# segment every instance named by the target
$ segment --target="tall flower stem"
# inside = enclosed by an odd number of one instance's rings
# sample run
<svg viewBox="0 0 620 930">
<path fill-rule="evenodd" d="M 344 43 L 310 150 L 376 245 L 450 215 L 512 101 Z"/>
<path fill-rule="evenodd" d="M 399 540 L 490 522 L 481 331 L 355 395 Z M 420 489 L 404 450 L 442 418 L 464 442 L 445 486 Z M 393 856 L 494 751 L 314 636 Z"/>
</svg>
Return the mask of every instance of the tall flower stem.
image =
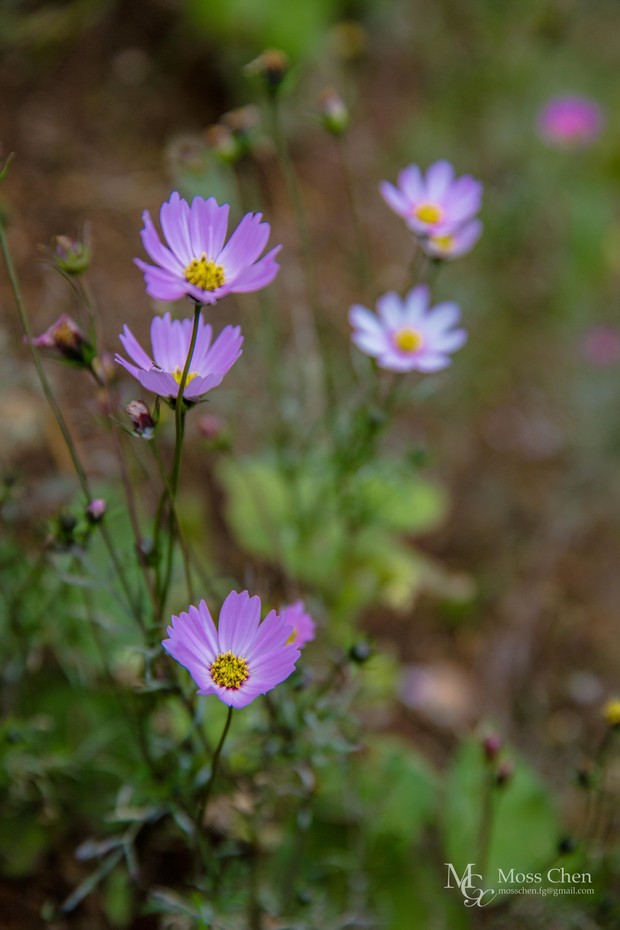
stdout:
<svg viewBox="0 0 620 930">
<path fill-rule="evenodd" d="M 496 774 L 490 766 L 485 769 L 484 776 L 478 834 L 478 844 L 476 862 L 483 876 L 487 867 L 491 840 L 495 809 L 496 781 Z"/>
<path fill-rule="evenodd" d="M 299 233 L 303 271 L 305 281 L 307 300 L 312 312 L 310 315 L 303 303 L 293 303 L 294 322 L 300 356 L 305 360 L 309 393 L 310 398 L 323 398 L 319 408 L 328 409 L 327 404 L 333 392 L 326 356 L 321 354 L 320 337 L 321 304 L 315 264 L 306 212 L 298 180 L 281 122 L 279 100 L 278 95 L 271 95 L 269 99 L 269 109 L 273 139 L 279 164 L 293 208 Z"/>
<path fill-rule="evenodd" d="M 0 221 L 0 246 L 19 314 L 21 322 L 43 392 L 60 430 L 70 455 L 82 492 L 87 504 L 91 501 L 93 497 L 85 471 L 61 410 L 57 402 L 43 367 L 38 350 L 33 343 L 33 336 L 7 240 L 3 224 Z M 129 609 L 143 633 L 147 633 L 139 604 L 135 599 L 119 558 L 112 538 L 103 522 L 100 529 L 109 557 L 120 584 Z"/>
<path fill-rule="evenodd" d="M 218 766 L 221 754 L 231 723 L 233 711 L 233 707 L 229 705 L 225 724 L 218 744 L 215 750 L 212 761 L 210 777 L 199 799 L 198 809 L 197 824 L 203 824 L 206 814 L 208 803 L 213 785 L 217 774 Z"/>
<path fill-rule="evenodd" d="M 369 284 L 371 269 L 369 259 L 370 251 L 366 231 L 360 214 L 353 177 L 347 154 L 345 141 L 343 136 L 336 136 L 336 147 L 338 155 L 355 236 L 357 271 L 362 292 L 366 292 Z"/>
<path fill-rule="evenodd" d="M 187 383 L 198 334 L 202 305 L 195 304 L 193 327 L 187 358 L 181 376 L 175 406 L 175 445 L 172 469 L 170 474 L 169 491 L 170 507 L 168 543 L 164 576 L 159 587 L 159 609 L 160 615 L 164 613 L 171 578 L 174 546 L 174 538 L 178 525 L 178 520 L 176 516 L 176 500 L 180 473 L 186 409 L 184 398 L 184 390 Z"/>
</svg>

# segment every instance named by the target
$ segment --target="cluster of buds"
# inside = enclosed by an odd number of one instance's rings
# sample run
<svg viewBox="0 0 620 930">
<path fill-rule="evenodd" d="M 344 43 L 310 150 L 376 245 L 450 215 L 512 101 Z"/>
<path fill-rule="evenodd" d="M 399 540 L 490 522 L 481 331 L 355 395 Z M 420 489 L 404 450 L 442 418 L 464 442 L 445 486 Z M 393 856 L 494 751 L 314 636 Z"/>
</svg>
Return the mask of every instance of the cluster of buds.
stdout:
<svg viewBox="0 0 620 930">
<path fill-rule="evenodd" d="M 48 545 L 55 550 L 64 551 L 70 551 L 76 547 L 83 548 L 88 541 L 95 526 L 101 523 L 107 510 L 107 503 L 102 497 L 91 500 L 85 508 L 82 517 L 77 517 L 69 512 L 61 512 L 52 522 L 48 539 Z"/>
<path fill-rule="evenodd" d="M 512 778 L 514 774 L 514 766 L 512 762 L 508 760 L 502 760 L 496 765 L 499 756 L 503 748 L 503 743 L 499 735 L 492 733 L 484 737 L 481 741 L 481 745 L 485 760 L 490 766 L 494 766 L 494 773 L 495 783 L 497 787 L 504 787 Z"/>
</svg>

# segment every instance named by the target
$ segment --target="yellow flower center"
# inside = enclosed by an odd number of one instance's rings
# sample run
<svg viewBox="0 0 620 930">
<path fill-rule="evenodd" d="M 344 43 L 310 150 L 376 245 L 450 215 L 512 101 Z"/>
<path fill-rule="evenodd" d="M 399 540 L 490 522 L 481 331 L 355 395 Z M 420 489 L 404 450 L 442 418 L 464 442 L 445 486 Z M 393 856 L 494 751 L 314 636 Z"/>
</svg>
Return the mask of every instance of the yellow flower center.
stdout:
<svg viewBox="0 0 620 930">
<path fill-rule="evenodd" d="M 293 628 L 293 630 L 288 639 L 286 640 L 285 645 L 289 645 L 294 643 L 296 641 L 297 635 L 297 628 Z"/>
<path fill-rule="evenodd" d="M 225 281 L 223 266 L 219 265 L 207 258 L 205 253 L 203 252 L 200 258 L 194 258 L 186 267 L 184 273 L 185 280 L 189 283 L 202 289 L 210 291 L 222 286 Z"/>
<path fill-rule="evenodd" d="M 176 382 L 180 385 L 181 382 L 183 369 L 178 366 L 171 372 Z M 189 372 L 185 381 L 186 387 L 198 374 L 198 372 Z"/>
<path fill-rule="evenodd" d="M 210 672 L 212 679 L 216 685 L 231 690 L 238 690 L 241 686 L 249 677 L 249 673 L 248 664 L 246 660 L 233 654 L 229 649 L 226 653 L 220 653 L 210 666 Z"/>
<path fill-rule="evenodd" d="M 431 225 L 440 222 L 443 216 L 443 211 L 441 207 L 434 203 L 430 202 L 424 202 L 416 206 L 414 210 L 414 215 L 418 220 Z"/>
<path fill-rule="evenodd" d="M 440 235 L 438 236 L 432 236 L 431 241 L 435 246 L 445 252 L 451 252 L 454 246 L 454 236 L 448 235 Z"/>
<path fill-rule="evenodd" d="M 394 337 L 394 342 L 398 349 L 407 353 L 413 353 L 419 350 L 423 343 L 423 339 L 421 335 L 418 331 L 411 329 L 403 329 L 396 333 Z"/>
<path fill-rule="evenodd" d="M 603 716 L 608 724 L 613 727 L 620 726 L 620 699 L 612 699 L 606 703 L 603 709 Z"/>
</svg>

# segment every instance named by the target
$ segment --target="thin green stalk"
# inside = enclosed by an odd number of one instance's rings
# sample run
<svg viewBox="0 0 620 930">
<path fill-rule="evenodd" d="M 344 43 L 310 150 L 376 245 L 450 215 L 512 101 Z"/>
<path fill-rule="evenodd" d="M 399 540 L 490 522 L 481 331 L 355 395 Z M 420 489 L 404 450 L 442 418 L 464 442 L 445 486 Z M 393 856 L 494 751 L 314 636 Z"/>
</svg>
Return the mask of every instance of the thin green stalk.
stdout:
<svg viewBox="0 0 620 930">
<path fill-rule="evenodd" d="M 272 134 L 279 163 L 294 211 L 300 239 L 302 263 L 308 303 L 313 313 L 309 314 L 303 302 L 292 301 L 291 305 L 295 333 L 299 353 L 306 367 L 309 397 L 318 401 L 318 409 L 331 409 L 332 405 L 327 406 L 327 401 L 333 395 L 331 378 L 326 354 L 322 356 L 319 336 L 320 332 L 321 304 L 316 270 L 307 217 L 296 173 L 281 123 L 278 96 L 272 96 L 269 100 Z"/>
<path fill-rule="evenodd" d="M 33 336 L 5 233 L 4 226 L 0 222 L 0 246 L 21 321 L 44 395 L 49 404 L 69 452 L 83 494 L 87 504 L 92 500 L 92 495 L 86 475 L 64 417 L 56 400 L 42 365 L 38 350 L 33 343 Z M 118 556 L 112 539 L 104 524 L 100 524 L 100 531 L 132 615 L 144 633 L 145 627 L 138 603 L 134 603 L 134 597 Z"/>
<path fill-rule="evenodd" d="M 357 269 L 363 293 L 367 290 L 369 284 L 371 268 L 369 258 L 370 252 L 367 235 L 360 214 L 353 177 L 347 156 L 344 136 L 336 136 L 336 144 L 351 218 L 356 242 L 356 257 Z"/>
<path fill-rule="evenodd" d="M 488 861 L 494 820 L 495 796 L 497 791 L 496 774 L 492 767 L 485 768 L 482 792 L 481 811 L 480 815 L 478 837 L 478 844 L 476 861 L 482 875 L 484 876 Z"/>
<path fill-rule="evenodd" d="M 184 399 L 184 391 L 188 377 L 197 339 L 202 305 L 196 304 L 194 314 L 193 328 L 188 353 L 179 384 L 175 407 L 175 446 L 173 462 L 170 478 L 170 496 L 171 506 L 170 510 L 169 531 L 165 573 L 159 591 L 159 610 L 161 615 L 164 611 L 171 579 L 175 532 L 177 528 L 176 512 L 175 508 L 180 472 L 186 410 Z"/>
<path fill-rule="evenodd" d="M 198 801 L 198 806 L 197 823 L 203 825 L 212 789 L 217 773 L 220 757 L 231 723 L 233 711 L 233 707 L 229 705 L 225 724 L 218 744 L 215 750 L 211 766 L 211 771 L 209 779 Z"/>
</svg>

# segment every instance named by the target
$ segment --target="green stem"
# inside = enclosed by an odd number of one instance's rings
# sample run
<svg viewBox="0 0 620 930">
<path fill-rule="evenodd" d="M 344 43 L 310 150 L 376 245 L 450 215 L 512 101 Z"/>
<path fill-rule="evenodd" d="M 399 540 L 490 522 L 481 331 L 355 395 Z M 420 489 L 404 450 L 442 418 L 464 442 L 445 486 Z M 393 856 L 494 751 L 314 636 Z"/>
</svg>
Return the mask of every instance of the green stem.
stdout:
<svg viewBox="0 0 620 930">
<path fill-rule="evenodd" d="M 339 135 L 336 139 L 336 146 L 340 162 L 350 214 L 353 225 L 356 244 L 356 255 L 357 269 L 362 290 L 365 293 L 369 285 L 371 269 L 369 258 L 370 251 L 366 232 L 360 215 L 353 178 L 346 151 L 345 140 Z"/>
<path fill-rule="evenodd" d="M 274 95 L 269 101 L 272 133 L 278 160 L 293 208 L 299 233 L 301 253 L 307 300 L 312 312 L 309 314 L 304 302 L 291 301 L 295 335 L 300 356 L 304 361 L 309 399 L 318 401 L 318 409 L 331 409 L 332 404 L 326 407 L 327 400 L 332 396 L 332 383 L 326 354 L 321 355 L 320 332 L 321 303 L 307 217 L 297 176 L 281 124 L 278 96 Z"/>
<path fill-rule="evenodd" d="M 478 848 L 476 861 L 482 875 L 484 876 L 488 861 L 494 816 L 494 802 L 497 789 L 495 772 L 490 767 L 485 769 L 478 837 Z"/>
<path fill-rule="evenodd" d="M 199 797 L 197 823 L 203 825 L 206 814 L 208 803 L 213 785 L 216 777 L 221 752 L 230 727 L 233 711 L 233 707 L 229 706 L 225 724 L 218 744 L 215 750 L 212 763 L 210 776 L 200 799 Z"/>
<path fill-rule="evenodd" d="M 64 417 L 54 395 L 42 365 L 38 350 L 33 343 L 33 336 L 5 233 L 4 227 L 0 221 L 0 246 L 19 314 L 41 386 L 68 449 L 86 504 L 90 503 L 93 496 L 86 475 Z M 139 605 L 135 603 L 132 592 L 117 554 L 114 542 L 104 524 L 100 524 L 100 531 L 111 561 L 124 593 L 129 609 L 143 632 L 145 628 Z"/>
<path fill-rule="evenodd" d="M 176 516 L 176 501 L 180 472 L 186 410 L 184 398 L 184 391 L 188 378 L 197 339 L 202 305 L 195 304 L 193 327 L 188 353 L 179 384 L 175 407 L 175 446 L 173 462 L 170 478 L 169 496 L 171 505 L 170 509 L 169 530 L 165 572 L 159 591 L 159 607 L 160 617 L 164 612 L 171 578 L 174 546 L 174 538 L 178 523 Z"/>
</svg>

